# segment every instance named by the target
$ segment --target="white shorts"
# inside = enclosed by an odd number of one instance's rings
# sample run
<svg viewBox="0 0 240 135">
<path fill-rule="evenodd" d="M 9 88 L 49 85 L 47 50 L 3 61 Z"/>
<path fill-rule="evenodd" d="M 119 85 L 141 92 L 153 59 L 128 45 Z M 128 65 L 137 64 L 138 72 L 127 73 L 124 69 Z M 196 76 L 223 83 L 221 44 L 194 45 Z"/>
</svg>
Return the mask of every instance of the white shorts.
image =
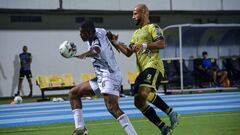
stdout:
<svg viewBox="0 0 240 135">
<path fill-rule="evenodd" d="M 103 93 L 119 96 L 120 91 L 121 89 L 122 81 L 122 77 L 121 73 L 115 73 L 113 74 L 99 75 L 97 75 L 97 77 L 93 79 L 89 80 L 89 83 L 91 87 L 97 96 L 101 96 L 101 94 L 105 94 Z"/>
</svg>

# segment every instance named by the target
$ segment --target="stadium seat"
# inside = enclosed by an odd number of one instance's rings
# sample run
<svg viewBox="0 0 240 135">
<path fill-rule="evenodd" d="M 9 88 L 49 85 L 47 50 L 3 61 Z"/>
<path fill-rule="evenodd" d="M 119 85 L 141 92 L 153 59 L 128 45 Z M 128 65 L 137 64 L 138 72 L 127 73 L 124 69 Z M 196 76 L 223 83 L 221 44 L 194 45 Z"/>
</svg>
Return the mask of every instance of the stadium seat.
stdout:
<svg viewBox="0 0 240 135">
<path fill-rule="evenodd" d="M 62 87 L 64 85 L 62 76 L 61 75 L 53 74 L 55 75 L 51 75 L 49 76 L 50 84 L 51 87 Z"/>
<path fill-rule="evenodd" d="M 39 75 L 38 77 L 37 75 L 36 82 L 37 86 L 38 85 L 40 89 L 44 89 L 50 87 L 50 81 L 48 77 L 49 76 L 43 75 Z"/>
<path fill-rule="evenodd" d="M 81 81 L 84 82 L 88 81 L 96 77 L 95 73 L 81 73 L 80 76 Z"/>
<path fill-rule="evenodd" d="M 127 76 L 128 80 L 129 85 L 130 84 L 134 84 L 135 82 L 135 80 L 139 73 L 137 72 L 128 72 Z"/>
<path fill-rule="evenodd" d="M 178 70 L 176 66 L 176 62 L 179 60 L 164 60 L 163 63 L 164 63 L 165 73 L 165 77 L 168 81 L 169 79 L 169 86 L 172 87 L 179 87 L 180 85 L 180 78 L 179 74 L 177 70 Z"/>
<path fill-rule="evenodd" d="M 63 78 L 64 87 L 70 86 L 74 86 L 75 84 L 72 74 L 65 74 L 64 73 Z"/>
<path fill-rule="evenodd" d="M 137 72 L 128 72 L 127 74 L 127 78 L 128 82 L 130 85 L 130 95 L 133 95 L 134 86 L 135 80 L 137 77 L 139 73 Z"/>
<path fill-rule="evenodd" d="M 74 85 L 75 83 L 73 78 L 71 74 L 65 74 L 63 75 L 56 74 L 52 75 L 40 75 L 36 77 L 36 83 L 39 87 L 41 91 L 42 97 L 43 98 L 37 101 L 47 101 L 51 99 L 45 97 L 45 91 L 51 91 L 64 90 L 68 90 L 75 86 Z"/>
<path fill-rule="evenodd" d="M 185 60 L 183 59 L 182 63 L 183 67 L 183 82 L 184 88 L 192 88 L 194 84 L 194 80 L 193 71 L 190 71 L 186 64 Z M 177 72 L 180 78 L 180 64 L 179 60 L 177 61 L 176 61 L 175 65 L 176 63 L 176 66 Z"/>
</svg>

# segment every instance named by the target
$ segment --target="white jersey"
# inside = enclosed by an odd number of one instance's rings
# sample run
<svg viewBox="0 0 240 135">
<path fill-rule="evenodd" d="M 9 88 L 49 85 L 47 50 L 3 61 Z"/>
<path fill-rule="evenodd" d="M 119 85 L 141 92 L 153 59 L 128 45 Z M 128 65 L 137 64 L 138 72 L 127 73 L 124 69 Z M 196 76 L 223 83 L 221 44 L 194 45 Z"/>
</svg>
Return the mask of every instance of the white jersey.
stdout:
<svg viewBox="0 0 240 135">
<path fill-rule="evenodd" d="M 103 73 L 113 73 L 120 72 L 119 68 L 116 62 L 113 50 L 112 49 L 112 45 L 110 41 L 108 39 L 106 35 L 106 29 L 96 28 L 96 36 L 92 42 L 93 43 L 89 43 L 88 41 L 89 49 L 88 47 L 89 51 L 92 47 L 97 47 L 100 49 L 100 53 L 96 56 L 90 59 L 92 63 L 94 68 L 97 75 Z"/>
<path fill-rule="evenodd" d="M 122 80 L 122 76 L 119 68 L 116 62 L 113 50 L 112 49 L 112 45 L 110 41 L 108 39 L 106 35 L 106 30 L 98 28 L 96 28 L 96 35 L 94 39 L 91 43 L 89 42 L 88 41 L 89 49 L 88 47 L 89 50 L 94 47 L 98 47 L 100 49 L 100 53 L 96 56 L 92 58 L 91 59 L 96 75 L 97 79 L 93 79 L 89 81 L 91 87 L 95 92 L 98 95 L 97 91 L 99 87 L 101 93 L 106 93 L 114 95 L 119 96 L 119 92 L 121 87 Z"/>
</svg>

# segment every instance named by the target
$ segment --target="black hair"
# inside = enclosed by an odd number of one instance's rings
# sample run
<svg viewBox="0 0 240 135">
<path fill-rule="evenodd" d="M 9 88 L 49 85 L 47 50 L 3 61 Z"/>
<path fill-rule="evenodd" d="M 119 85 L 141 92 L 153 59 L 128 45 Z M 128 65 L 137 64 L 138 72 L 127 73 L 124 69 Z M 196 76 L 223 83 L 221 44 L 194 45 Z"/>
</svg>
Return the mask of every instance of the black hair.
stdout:
<svg viewBox="0 0 240 135">
<path fill-rule="evenodd" d="M 96 31 L 95 30 L 95 26 L 93 22 L 89 20 L 85 20 L 87 21 L 82 22 L 80 26 L 81 29 L 88 30 L 91 32 L 95 33 Z"/>
<path fill-rule="evenodd" d="M 201 56 L 208 55 L 207 51 L 203 51 L 202 54 L 203 55 Z"/>
</svg>

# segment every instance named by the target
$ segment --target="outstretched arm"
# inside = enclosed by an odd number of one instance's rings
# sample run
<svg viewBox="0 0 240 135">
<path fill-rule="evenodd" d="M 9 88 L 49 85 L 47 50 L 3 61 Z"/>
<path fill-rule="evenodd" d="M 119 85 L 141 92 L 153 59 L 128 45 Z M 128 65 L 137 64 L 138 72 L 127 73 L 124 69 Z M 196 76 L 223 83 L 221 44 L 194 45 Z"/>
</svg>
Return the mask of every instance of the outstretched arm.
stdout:
<svg viewBox="0 0 240 135">
<path fill-rule="evenodd" d="M 102 52 L 101 51 L 99 47 L 94 47 L 92 48 L 88 51 L 79 55 L 77 55 L 74 57 L 81 59 L 86 59 L 88 57 L 94 57 L 98 55 L 98 53 Z"/>
<path fill-rule="evenodd" d="M 107 34 L 108 39 L 110 40 L 112 44 L 115 48 L 116 50 L 122 52 L 125 56 L 130 57 L 133 53 L 133 52 L 132 48 L 129 47 L 123 43 L 118 41 L 118 35 L 116 35 L 112 33 L 109 31 Z"/>
<path fill-rule="evenodd" d="M 130 57 L 133 53 L 133 52 L 132 48 L 129 47 L 123 43 L 118 41 L 114 42 L 113 41 L 113 45 L 117 47 L 115 48 L 118 48 L 125 56 Z"/>
</svg>

